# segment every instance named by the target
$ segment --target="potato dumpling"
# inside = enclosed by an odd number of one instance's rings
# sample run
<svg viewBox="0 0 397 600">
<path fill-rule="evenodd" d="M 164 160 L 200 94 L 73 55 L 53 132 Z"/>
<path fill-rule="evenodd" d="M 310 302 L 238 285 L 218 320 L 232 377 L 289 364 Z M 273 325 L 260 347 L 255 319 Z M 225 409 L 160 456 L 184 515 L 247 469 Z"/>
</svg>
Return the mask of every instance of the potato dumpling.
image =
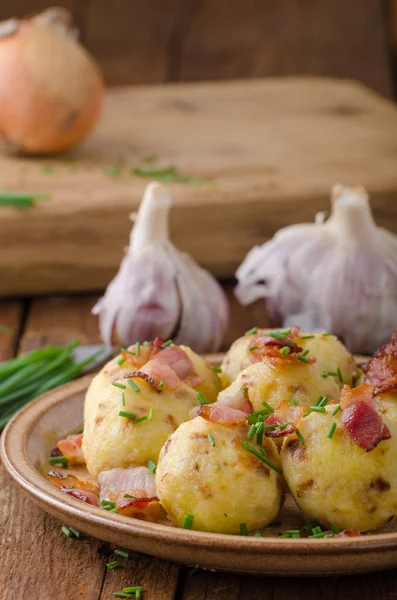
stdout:
<svg viewBox="0 0 397 600">
<path fill-rule="evenodd" d="M 331 377 L 324 379 L 316 368 L 314 364 L 301 362 L 292 362 L 287 359 L 279 359 L 276 366 L 263 362 L 253 364 L 244 370 L 231 385 L 219 394 L 218 402 L 227 404 L 229 398 L 234 396 L 241 389 L 247 387 L 249 399 L 255 412 L 262 409 L 264 400 L 275 409 L 281 401 L 294 402 L 307 408 L 315 404 L 320 396 L 327 396 L 330 400 L 339 401 L 340 393 L 339 387 L 335 380 Z"/>
<path fill-rule="evenodd" d="M 156 460 L 161 448 L 170 434 L 183 422 L 189 419 L 189 411 L 199 405 L 196 393 L 200 391 L 208 402 L 214 402 L 221 387 L 219 379 L 207 362 L 188 348 L 172 346 L 172 359 L 179 358 L 185 363 L 174 364 L 174 368 L 181 374 L 187 364 L 192 372 L 205 380 L 194 387 L 179 379 L 171 369 L 172 381 L 171 388 L 167 383 L 167 377 L 171 368 L 157 361 L 171 354 L 171 350 L 165 349 L 140 368 L 127 362 L 119 366 L 120 356 L 110 361 L 92 381 L 86 395 L 83 451 L 89 472 L 95 475 L 101 471 L 119 467 L 146 466 L 148 458 Z M 152 384 L 155 377 L 152 371 L 158 375 L 157 384 L 161 384 L 163 368 L 166 373 L 164 386 L 158 389 L 140 377 L 123 379 L 127 373 L 145 370 L 152 375 Z M 119 415 L 120 410 L 135 415 L 134 420 Z M 142 422 L 134 423 L 142 417 L 147 417 Z M 134 389 L 129 385 L 128 381 L 133 382 Z"/>
<path fill-rule="evenodd" d="M 304 440 L 303 445 L 293 433 L 284 440 L 281 454 L 284 476 L 295 501 L 307 519 L 316 521 L 328 528 L 335 522 L 340 529 L 352 528 L 362 531 L 369 531 L 385 525 L 393 518 L 397 510 L 397 474 L 395 468 L 397 457 L 397 428 L 387 419 L 383 419 L 391 433 L 391 438 L 380 442 L 375 448 L 367 452 L 353 441 L 341 421 L 341 412 L 333 416 L 335 405 L 326 406 L 326 413 L 312 413 L 300 421 L 299 430 Z M 331 440 L 328 436 L 332 422 L 337 424 Z"/>
<path fill-rule="evenodd" d="M 240 534 L 240 524 L 246 524 L 248 531 L 265 526 L 277 516 L 284 497 L 282 476 L 244 448 L 240 442 L 247 438 L 248 427 L 245 423 L 234 426 L 211 422 L 197 416 L 193 421 L 184 423 L 173 433 L 161 451 L 156 473 L 157 494 L 163 507 L 174 525 L 182 527 L 186 515 L 194 516 L 192 528 L 197 530 L 233 534 Z M 263 446 L 270 461 L 279 466 L 279 457 L 276 447 L 270 439 L 264 438 Z M 259 451 L 259 446 L 254 442 L 249 443 Z"/>
<path fill-rule="evenodd" d="M 301 332 L 297 335 L 292 337 L 294 343 L 302 348 L 303 352 L 308 351 L 308 356 L 316 358 L 315 367 L 324 378 L 334 379 L 341 388 L 343 383 L 354 384 L 359 370 L 352 356 L 342 342 L 332 335 L 314 334 Z M 262 339 L 268 335 L 269 331 L 259 329 L 255 334 L 245 335 L 235 341 L 225 356 L 221 366 L 222 370 L 221 378 L 225 387 L 236 379 L 241 371 L 253 364 L 262 361 L 260 352 L 256 349 Z M 336 371 L 340 369 L 340 374 Z M 330 373 L 334 375 L 325 375 Z"/>
</svg>

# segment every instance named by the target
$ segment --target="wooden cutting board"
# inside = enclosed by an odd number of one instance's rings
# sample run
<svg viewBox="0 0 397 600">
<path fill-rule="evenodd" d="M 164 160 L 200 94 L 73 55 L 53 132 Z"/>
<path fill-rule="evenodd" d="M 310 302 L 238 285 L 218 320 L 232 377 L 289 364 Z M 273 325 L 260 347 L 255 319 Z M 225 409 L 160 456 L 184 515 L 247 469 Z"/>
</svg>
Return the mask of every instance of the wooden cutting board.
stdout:
<svg viewBox="0 0 397 600">
<path fill-rule="evenodd" d="M 30 210 L 0 209 L 0 293 L 4 295 L 103 289 L 115 273 L 127 243 L 131 224 L 127 215 L 137 208 L 148 180 L 132 175 L 131 168 L 176 166 L 181 174 L 197 178 L 213 178 L 206 182 L 170 184 L 174 200 L 171 218 L 171 233 L 176 246 L 189 252 L 203 265 L 220 277 L 231 276 L 249 249 L 269 238 L 281 227 L 295 222 L 312 221 L 316 211 L 329 209 L 329 193 L 332 183 L 363 184 L 369 189 L 377 222 L 397 232 L 397 107 L 359 84 L 350 81 L 318 78 L 287 78 L 216 83 L 185 84 L 114 89 L 108 91 L 102 120 L 94 134 L 69 156 L 55 159 L 37 159 L 0 156 L 0 189 L 50 193 L 51 199 Z M 157 157 L 148 163 L 147 157 Z"/>
</svg>

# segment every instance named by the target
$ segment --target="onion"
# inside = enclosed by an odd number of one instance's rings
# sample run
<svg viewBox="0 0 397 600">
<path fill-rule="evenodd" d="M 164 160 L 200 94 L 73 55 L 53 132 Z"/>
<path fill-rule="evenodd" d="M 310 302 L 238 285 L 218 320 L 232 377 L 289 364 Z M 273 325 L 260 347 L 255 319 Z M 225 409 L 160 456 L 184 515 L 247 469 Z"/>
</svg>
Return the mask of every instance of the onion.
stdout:
<svg viewBox="0 0 397 600">
<path fill-rule="evenodd" d="M 52 8 L 40 14 L 23 20 L 13 19 L 0 23 L 0 131 L 11 148 L 20 152 L 38 154 L 58 152 L 74 145 L 89 133 L 99 117 L 103 94 L 103 81 L 97 65 L 84 48 L 76 40 L 78 31 L 73 27 L 70 12 L 62 8 Z"/>
</svg>

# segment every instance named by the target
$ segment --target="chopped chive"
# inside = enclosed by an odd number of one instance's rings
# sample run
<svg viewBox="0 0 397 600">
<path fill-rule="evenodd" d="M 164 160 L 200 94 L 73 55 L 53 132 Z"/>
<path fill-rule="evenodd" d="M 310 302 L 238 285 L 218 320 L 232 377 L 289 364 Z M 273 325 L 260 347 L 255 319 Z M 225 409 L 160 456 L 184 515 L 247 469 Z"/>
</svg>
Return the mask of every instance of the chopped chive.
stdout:
<svg viewBox="0 0 397 600">
<path fill-rule="evenodd" d="M 135 356 L 135 352 L 132 351 L 125 348 L 122 348 L 121 351 L 123 353 L 127 353 L 127 354 Z"/>
<path fill-rule="evenodd" d="M 273 332 L 268 332 L 267 335 L 276 339 L 283 340 L 285 340 L 287 336 L 283 333 L 281 332 L 275 331 Z"/>
<path fill-rule="evenodd" d="M 64 456 L 57 456 L 53 457 L 50 457 L 49 459 L 49 463 L 52 465 L 59 465 L 65 468 L 66 468 L 69 466 L 69 462 L 67 458 Z"/>
<path fill-rule="evenodd" d="M 324 332 L 323 331 L 322 336 L 326 337 L 328 336 L 332 336 L 333 334 L 329 332 Z"/>
<path fill-rule="evenodd" d="M 253 454 L 272 469 L 281 474 L 283 473 L 282 469 L 277 465 L 273 463 L 259 452 L 252 446 L 245 441 L 246 440 L 241 440 L 241 443 L 244 448 L 249 452 Z"/>
<path fill-rule="evenodd" d="M 291 422 L 288 422 L 284 424 L 276 424 L 264 425 L 264 430 L 269 430 L 278 429 L 282 430 L 286 429 L 290 424 L 291 426 Z"/>
<path fill-rule="evenodd" d="M 340 407 L 340 403 L 332 412 L 332 414 L 331 412 L 332 416 L 335 416 L 341 409 L 342 411 L 341 405 Z"/>
<path fill-rule="evenodd" d="M 82 434 L 84 431 L 84 427 L 80 428 L 79 430 L 77 430 L 76 434 Z"/>
<path fill-rule="evenodd" d="M 325 397 L 320 397 L 318 403 L 316 405 L 320 407 L 324 407 L 328 404 L 329 400 L 328 398 L 324 396 Z"/>
<path fill-rule="evenodd" d="M 142 586 L 135 586 L 133 587 L 125 587 L 123 590 L 124 593 L 135 593 L 144 591 Z"/>
<path fill-rule="evenodd" d="M 170 339 L 168 340 L 161 345 L 161 348 L 165 348 L 169 346 L 173 343 L 172 339 Z"/>
<path fill-rule="evenodd" d="M 258 445 L 261 446 L 262 446 L 264 430 L 264 425 L 263 423 L 259 423 L 259 425 L 257 428 L 257 436 L 256 440 Z"/>
<path fill-rule="evenodd" d="M 72 532 L 70 528 L 68 526 L 64 525 L 63 525 L 61 529 L 61 531 L 65 536 L 70 537 L 74 537 Z"/>
<path fill-rule="evenodd" d="M 140 349 L 141 345 L 140 342 L 136 342 L 135 346 L 136 350 L 136 356 L 139 356 L 140 354 Z"/>
<path fill-rule="evenodd" d="M 250 389 L 246 386 L 240 389 L 242 390 L 239 390 L 245 393 L 247 393 L 249 390 Z"/>
<path fill-rule="evenodd" d="M 132 379 L 128 379 L 127 383 L 136 393 L 140 392 L 140 388 L 139 387 Z"/>
<path fill-rule="evenodd" d="M 150 421 L 152 421 L 154 416 L 154 408 L 152 408 L 154 407 L 150 408 L 148 419 Z"/>
<path fill-rule="evenodd" d="M 310 412 L 311 411 L 305 411 L 302 416 L 302 418 L 304 418 L 308 416 L 309 416 Z"/>
<path fill-rule="evenodd" d="M 253 328 L 245 332 L 244 335 L 247 336 L 252 335 L 257 333 L 259 328 L 257 327 L 253 327 Z"/>
<path fill-rule="evenodd" d="M 329 376 L 338 376 L 337 372 L 325 371 L 324 372 L 323 370 L 322 375 L 323 378 L 327 378 Z"/>
<path fill-rule="evenodd" d="M 114 382 L 111 384 L 115 387 L 117 387 L 124 390 L 126 389 L 126 386 L 123 384 L 117 383 L 119 382 Z"/>
<path fill-rule="evenodd" d="M 157 466 L 155 462 L 151 459 L 149 459 L 147 463 L 147 465 L 151 472 L 154 474 L 156 473 Z"/>
<path fill-rule="evenodd" d="M 183 521 L 182 528 L 187 529 L 191 529 L 193 524 L 194 516 L 189 514 L 185 514 Z"/>
<path fill-rule="evenodd" d="M 122 394 L 122 405 L 125 406 L 125 395 L 123 391 Z"/>
<path fill-rule="evenodd" d="M 258 350 L 258 346 L 256 345 L 255 345 L 249 348 L 250 353 L 251 352 L 256 350 L 257 348 Z"/>
<path fill-rule="evenodd" d="M 340 530 L 337 524 L 336 523 L 332 523 L 334 524 L 331 524 L 331 530 L 334 534 L 338 534 L 340 531 Z"/>
<path fill-rule="evenodd" d="M 225 515 L 223 516 L 228 517 L 228 514 L 226 513 L 223 514 Z"/>
<path fill-rule="evenodd" d="M 283 356 L 288 355 L 290 352 L 290 348 L 287 346 L 285 346 L 280 349 L 280 354 Z"/>
<path fill-rule="evenodd" d="M 125 359 L 124 358 L 120 358 L 117 362 L 118 365 L 121 366 L 125 363 Z"/>
<path fill-rule="evenodd" d="M 304 340 L 307 339 L 312 339 L 316 336 L 312 335 L 304 335 L 306 336 L 302 336 L 300 339 Z"/>
<path fill-rule="evenodd" d="M 270 413 L 274 413 L 274 409 L 265 401 L 263 401 L 262 404 Z"/>
<path fill-rule="evenodd" d="M 212 367 L 214 372 L 219 373 L 223 372 L 222 371 L 222 369 L 217 365 L 213 365 L 213 367 Z"/>
<path fill-rule="evenodd" d="M 100 504 L 102 508 L 103 508 L 107 510 L 111 510 L 116 508 L 116 504 L 114 501 L 106 500 L 102 500 Z"/>
<path fill-rule="evenodd" d="M 208 438 L 212 447 L 214 447 L 216 445 L 215 442 L 213 435 L 210 432 L 208 435 Z"/>
<path fill-rule="evenodd" d="M 295 432 L 301 444 L 304 445 L 305 443 L 304 437 L 302 435 L 298 428 L 295 428 Z"/>
<path fill-rule="evenodd" d="M 339 381 L 343 383 L 343 379 L 341 371 L 339 367 L 336 370 Z"/>
<path fill-rule="evenodd" d="M 336 428 L 336 424 L 334 421 L 331 425 L 328 433 L 327 436 L 330 439 L 332 439 L 333 436 Z"/>
<path fill-rule="evenodd" d="M 188 576 L 192 576 L 193 575 L 199 571 L 199 568 L 196 567 L 192 568 L 192 569 L 188 571 Z"/>
<path fill-rule="evenodd" d="M 133 421 L 133 425 L 138 424 L 147 420 L 148 420 L 148 417 L 146 416 L 144 416 L 140 418 Z"/>
<path fill-rule="evenodd" d="M 309 363 L 309 359 L 305 356 L 303 355 L 305 354 L 297 354 L 298 359 L 302 362 L 307 363 Z"/>
<path fill-rule="evenodd" d="M 248 534 L 247 524 L 245 523 L 240 523 L 240 535 L 245 536 L 249 535 Z"/>
<path fill-rule="evenodd" d="M 201 392 L 197 392 L 196 397 L 200 404 L 201 405 L 209 404 L 208 403 L 208 401 L 206 400 Z"/>
<path fill-rule="evenodd" d="M 133 595 L 128 593 L 119 592 L 115 592 L 114 594 L 113 592 L 113 597 L 118 598 L 133 598 Z"/>
<path fill-rule="evenodd" d="M 149 347 L 150 345 L 151 344 L 147 341 L 144 341 L 143 344 L 144 347 Z"/>
<path fill-rule="evenodd" d="M 294 399 L 291 400 L 291 405 L 294 406 L 298 406 L 298 404 L 296 400 Z"/>
<path fill-rule="evenodd" d="M 311 405 L 310 410 L 314 412 L 324 413 L 325 411 L 325 407 L 321 406 L 312 406 Z"/>
<path fill-rule="evenodd" d="M 321 527 L 319 526 L 317 526 L 312 529 L 312 533 L 315 534 L 313 535 L 323 533 Z"/>
<path fill-rule="evenodd" d="M 303 357 L 308 356 L 306 355 L 310 352 L 309 351 L 307 348 L 302 354 Z"/>
<path fill-rule="evenodd" d="M 133 420 L 136 418 L 136 414 L 135 413 L 131 413 L 126 411 L 119 411 L 119 416 L 127 418 Z"/>
<path fill-rule="evenodd" d="M 162 387 L 163 389 L 164 384 L 165 384 L 164 380 L 160 380 L 159 385 L 160 390 Z"/>
<path fill-rule="evenodd" d="M 137 499 L 137 497 L 129 494 L 127 493 L 126 492 L 123 496 L 124 498 L 133 499 Z"/>
<path fill-rule="evenodd" d="M 109 569 L 114 569 L 120 567 L 120 563 L 117 561 L 112 561 L 114 562 L 110 562 L 106 563 L 106 567 Z"/>
<path fill-rule="evenodd" d="M 254 438 L 256 431 L 256 424 L 252 424 L 248 432 L 247 437 L 250 441 L 251 440 Z"/>
<path fill-rule="evenodd" d="M 81 532 L 72 527 L 69 526 L 69 529 L 72 533 L 75 538 L 80 538 L 81 536 Z"/>
</svg>

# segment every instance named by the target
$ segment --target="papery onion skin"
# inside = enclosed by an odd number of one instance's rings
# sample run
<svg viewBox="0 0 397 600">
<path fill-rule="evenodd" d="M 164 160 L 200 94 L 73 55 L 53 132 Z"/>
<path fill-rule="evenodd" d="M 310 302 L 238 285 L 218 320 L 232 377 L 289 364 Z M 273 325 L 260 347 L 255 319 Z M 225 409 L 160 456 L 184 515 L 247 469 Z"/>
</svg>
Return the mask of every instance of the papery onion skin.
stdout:
<svg viewBox="0 0 397 600">
<path fill-rule="evenodd" d="M 35 154 L 55 153 L 69 148 L 75 145 L 89 133 L 96 123 L 100 113 L 103 96 L 103 81 L 98 67 L 85 49 L 75 41 L 74 29 L 70 34 L 66 26 L 62 27 L 58 22 L 45 24 L 45 19 L 41 19 L 47 12 L 61 11 L 61 16 L 65 18 L 65 11 L 61 9 L 51 9 L 39 16 L 15 22 L 14 32 L 9 26 L 10 33 L 6 35 L 7 21 L 0 25 L 0 131 L 11 149 L 24 153 Z"/>
</svg>

